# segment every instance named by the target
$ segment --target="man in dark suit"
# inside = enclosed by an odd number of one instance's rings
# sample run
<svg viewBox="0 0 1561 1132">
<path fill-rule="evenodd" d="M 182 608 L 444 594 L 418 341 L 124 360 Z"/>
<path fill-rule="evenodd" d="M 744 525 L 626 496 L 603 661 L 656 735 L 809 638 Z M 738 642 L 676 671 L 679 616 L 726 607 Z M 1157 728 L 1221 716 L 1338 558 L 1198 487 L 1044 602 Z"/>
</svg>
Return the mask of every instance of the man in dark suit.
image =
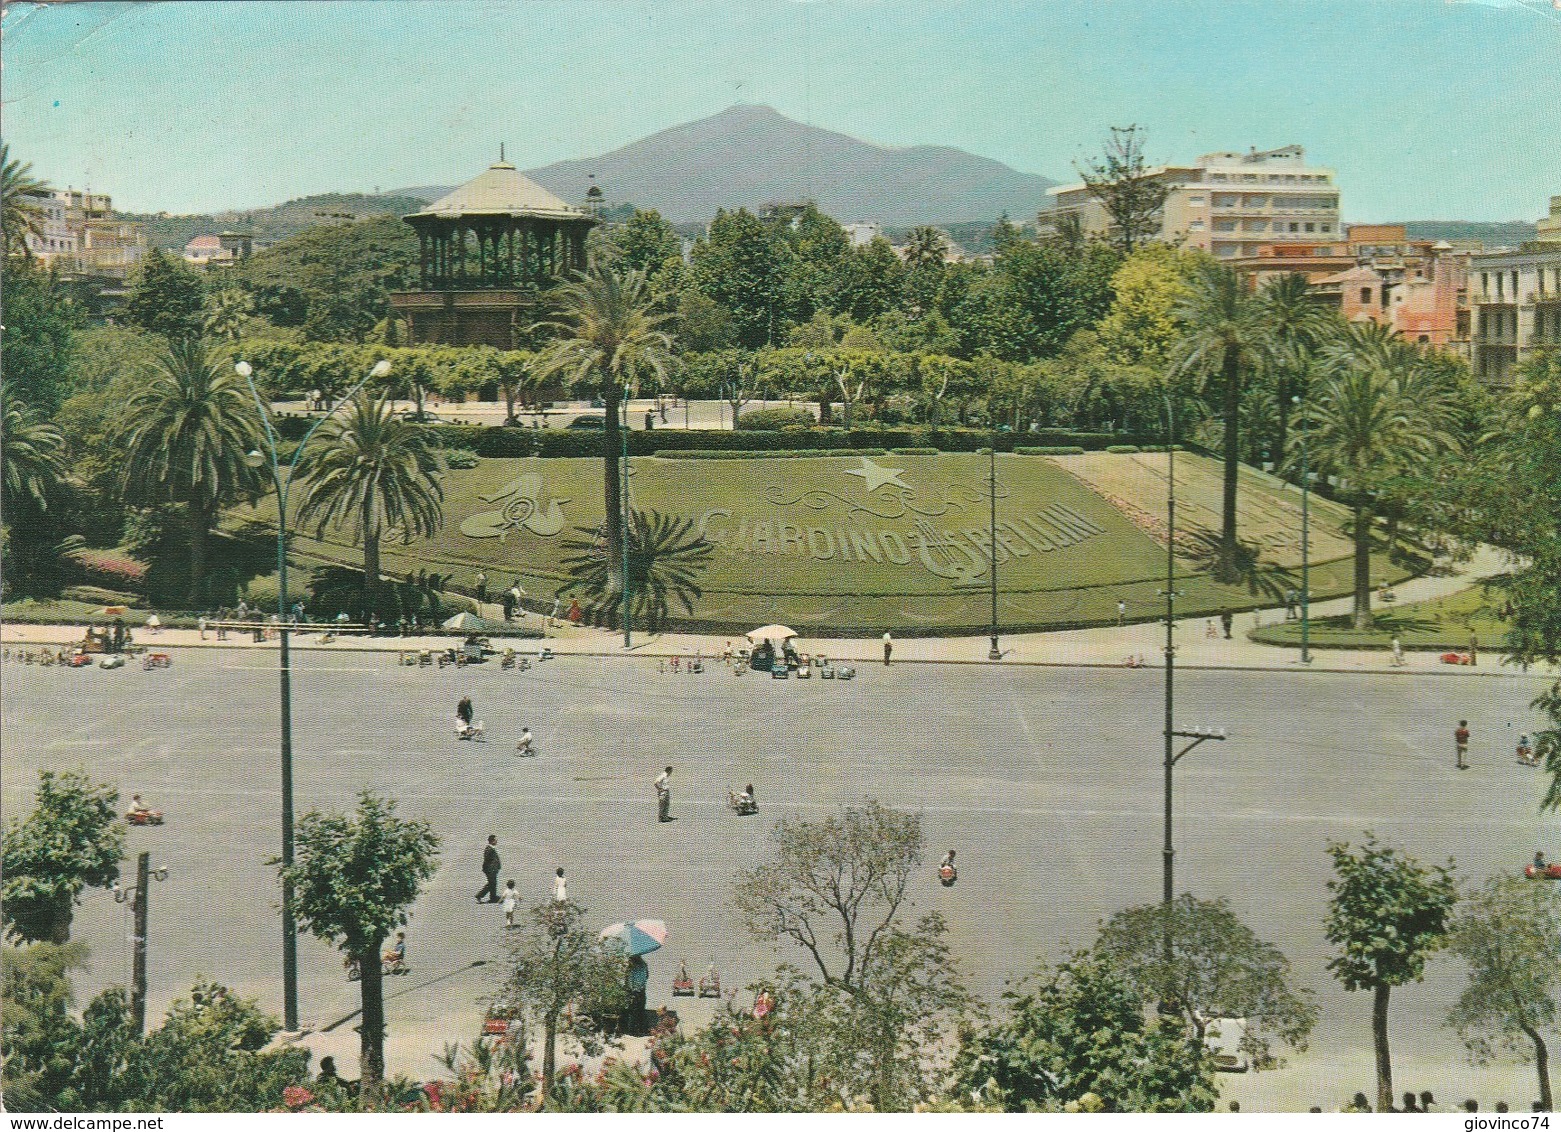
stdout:
<svg viewBox="0 0 1561 1132">
<path fill-rule="evenodd" d="M 481 903 L 486 897 L 487 903 L 498 903 L 500 899 L 497 890 L 497 883 L 501 868 L 501 860 L 496 847 L 497 843 L 496 835 L 489 835 L 483 856 L 482 871 L 486 880 L 485 887 L 477 892 L 475 899 Z"/>
</svg>

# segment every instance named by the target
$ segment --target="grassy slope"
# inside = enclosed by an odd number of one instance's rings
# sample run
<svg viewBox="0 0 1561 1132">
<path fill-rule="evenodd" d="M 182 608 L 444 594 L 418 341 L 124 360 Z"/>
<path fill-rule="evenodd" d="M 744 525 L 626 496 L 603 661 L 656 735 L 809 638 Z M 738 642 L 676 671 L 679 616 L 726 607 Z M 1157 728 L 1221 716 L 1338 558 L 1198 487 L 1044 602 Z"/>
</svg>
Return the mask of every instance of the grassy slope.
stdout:
<svg viewBox="0 0 1561 1132">
<path fill-rule="evenodd" d="M 567 581 L 560 543 L 582 527 L 594 530 L 601 517 L 600 464 L 595 460 L 483 460 L 476 469 L 451 472 L 446 482 L 448 523 L 436 538 L 405 548 L 389 541 L 383 546 L 386 572 L 402 575 L 424 567 L 454 574 L 456 586 L 471 587 L 479 570 L 488 572 L 491 588 L 518 575 L 533 602 L 546 604 Z M 817 561 L 805 555 L 718 550 L 700 583 L 705 591 L 691 622 L 711 628 L 773 620 L 836 632 L 864 631 L 889 624 L 906 633 L 982 628 L 991 618 L 985 570 L 964 588 L 921 567 L 913 551 L 910 566 L 868 561 Z M 999 523 L 1059 503 L 1103 528 L 1105 532 L 1069 548 L 999 561 L 999 620 L 1006 628 L 1083 625 L 1114 620 L 1116 601 L 1123 598 L 1133 619 L 1151 619 L 1162 607 L 1164 549 L 1059 461 L 1003 455 L 998 459 Z M 855 456 L 809 460 L 682 461 L 636 458 L 630 490 L 637 505 L 697 518 L 711 507 L 741 515 L 835 532 L 842 529 L 911 531 L 915 515 L 881 518 L 859 508 L 893 516 L 900 508 L 893 487 L 868 497 L 861 479 L 843 474 L 861 463 Z M 986 457 L 946 453 L 940 456 L 877 458 L 878 464 L 900 469 L 918 507 L 947 510 L 935 521 L 939 530 L 983 532 L 987 526 Z M 542 476 L 542 500 L 560 500 L 567 529 L 552 539 L 521 530 L 499 539 L 470 539 L 459 532 L 462 520 L 500 505 L 481 501 L 528 471 Z M 1293 502 L 1276 498 L 1271 482 L 1255 476 L 1244 483 L 1243 529 L 1272 559 L 1285 560 Z M 1181 611 L 1191 614 L 1273 603 L 1257 586 L 1216 586 L 1193 560 L 1180 560 Z M 1178 458 L 1178 488 L 1197 500 L 1218 480 L 1217 463 L 1195 457 Z M 356 564 L 360 553 L 330 531 L 325 541 L 300 536 L 294 549 L 305 558 Z M 1313 590 L 1321 596 L 1348 590 L 1351 563 L 1341 558 L 1313 564 Z M 1319 502 L 1313 521 L 1320 525 L 1341 520 L 1341 509 Z M 1373 576 L 1402 577 L 1406 572 L 1381 561 Z M 1156 509 L 1154 497 L 1132 499 L 1147 512 Z M 264 521 L 275 513 L 264 505 L 251 517 Z M 1142 496 L 1162 488 L 1156 488 L 1128 485 Z"/>
<path fill-rule="evenodd" d="M 1406 649 L 1437 651 L 1467 650 L 1471 632 L 1477 634 L 1482 648 L 1499 648 L 1511 627 L 1499 615 L 1500 590 L 1478 585 L 1445 597 L 1401 606 L 1374 604 L 1374 628 L 1364 631 L 1354 630 L 1350 615 L 1314 620 L 1309 627 L 1310 645 L 1321 648 L 1388 648 L 1396 635 Z M 1299 646 L 1300 624 L 1286 623 L 1255 630 L 1251 638 L 1268 644 Z"/>
</svg>

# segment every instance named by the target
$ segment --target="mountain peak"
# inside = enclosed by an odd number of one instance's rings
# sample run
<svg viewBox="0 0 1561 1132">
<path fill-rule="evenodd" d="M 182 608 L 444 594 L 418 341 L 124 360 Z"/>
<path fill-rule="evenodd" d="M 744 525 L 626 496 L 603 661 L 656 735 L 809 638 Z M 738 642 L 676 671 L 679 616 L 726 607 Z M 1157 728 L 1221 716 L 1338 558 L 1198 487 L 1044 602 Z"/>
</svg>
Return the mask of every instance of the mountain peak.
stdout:
<svg viewBox="0 0 1561 1132">
<path fill-rule="evenodd" d="M 844 221 L 875 221 L 890 225 L 996 220 L 1000 215 L 1026 216 L 1047 205 L 1045 190 L 1055 182 L 952 147 L 936 146 L 887 147 L 795 121 L 765 103 L 736 103 L 714 115 L 668 128 L 600 157 L 559 163 L 527 172 L 529 177 L 567 201 L 581 200 L 589 184 L 600 184 L 610 201 L 656 209 L 673 222 L 698 222 L 713 217 L 718 208 L 755 207 L 771 201 L 813 199 L 825 213 Z"/>
</svg>

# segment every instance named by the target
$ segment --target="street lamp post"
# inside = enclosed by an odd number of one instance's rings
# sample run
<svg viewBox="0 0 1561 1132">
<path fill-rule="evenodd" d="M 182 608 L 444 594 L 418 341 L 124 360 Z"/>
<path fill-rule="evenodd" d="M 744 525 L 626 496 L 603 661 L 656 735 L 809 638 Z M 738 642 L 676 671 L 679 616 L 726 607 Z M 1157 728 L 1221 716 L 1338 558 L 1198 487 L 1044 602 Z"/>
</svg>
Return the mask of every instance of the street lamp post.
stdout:
<svg viewBox="0 0 1561 1132">
<path fill-rule="evenodd" d="M 1001 660 L 1002 655 L 999 645 L 997 582 L 997 549 L 995 537 L 996 496 L 995 461 L 996 436 L 994 432 L 989 450 L 989 539 L 990 603 L 991 620 L 989 660 Z"/>
<path fill-rule="evenodd" d="M 624 649 L 632 649 L 631 613 L 630 608 L 629 547 L 631 512 L 629 502 L 629 411 L 628 406 L 630 390 L 626 384 L 622 396 L 623 410 L 621 470 L 621 554 Z"/>
<path fill-rule="evenodd" d="M 278 621 L 280 669 L 280 736 L 282 792 L 282 869 L 289 869 L 294 859 L 294 820 L 290 637 L 287 583 L 288 496 L 292 478 L 300 458 L 316 430 L 369 381 L 387 375 L 392 363 L 383 359 L 313 424 L 297 447 L 283 477 L 276 433 L 271 424 L 269 412 L 254 382 L 252 365 L 242 360 L 235 363 L 235 371 L 246 380 L 258 408 L 269 452 L 252 451 L 247 458 L 252 467 L 261 467 L 268 459 L 278 500 L 277 568 L 278 572 Z M 292 1034 L 298 1032 L 297 935 L 291 883 L 284 879 L 282 889 L 284 1029 Z"/>
<path fill-rule="evenodd" d="M 1311 664 L 1309 648 L 1309 493 L 1310 479 L 1307 444 L 1307 430 L 1300 427 L 1301 470 L 1302 474 L 1302 528 L 1301 541 L 1302 563 L 1301 616 L 1301 664 Z M 1291 402 L 1297 406 L 1301 405 L 1301 398 L 1295 395 Z"/>
<path fill-rule="evenodd" d="M 131 1008 L 134 1031 L 138 1036 L 144 1033 L 147 990 L 146 970 L 149 911 L 149 885 L 152 877 L 159 881 L 166 880 L 167 868 L 150 869 L 150 852 L 143 852 L 138 855 L 136 885 L 130 890 L 122 889 L 116 881 L 113 887 L 114 900 L 118 903 L 130 902 L 133 915 L 133 963 Z"/>
<path fill-rule="evenodd" d="M 1162 893 L 1163 925 L 1162 947 L 1165 960 L 1170 962 L 1172 947 L 1171 917 L 1174 893 L 1173 794 L 1173 771 L 1176 763 L 1196 746 L 1207 740 L 1225 741 L 1226 735 L 1223 729 L 1176 730 L 1171 726 L 1168 705 L 1167 726 L 1165 732 L 1164 797 L 1163 889 Z M 1179 751 L 1173 751 L 1175 738 L 1186 738 L 1192 740 Z"/>
</svg>

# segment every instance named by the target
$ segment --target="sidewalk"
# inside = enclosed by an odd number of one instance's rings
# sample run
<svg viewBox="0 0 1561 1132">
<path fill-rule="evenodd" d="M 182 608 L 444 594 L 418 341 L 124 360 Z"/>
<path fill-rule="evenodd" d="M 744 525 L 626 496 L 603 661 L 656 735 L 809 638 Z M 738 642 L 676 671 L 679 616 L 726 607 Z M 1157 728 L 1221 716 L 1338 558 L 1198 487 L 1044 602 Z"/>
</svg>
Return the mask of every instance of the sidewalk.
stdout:
<svg viewBox="0 0 1561 1132">
<path fill-rule="evenodd" d="M 1283 607 L 1240 613 L 1231 641 L 1207 635 L 1208 618 L 1190 618 L 1176 621 L 1176 660 L 1178 667 L 1235 670 L 1441 674 L 1513 677 L 1526 675 L 1514 667 L 1500 664 L 1501 656 L 1494 648 L 1478 668 L 1442 665 L 1435 654 L 1407 652 L 1405 668 L 1393 668 L 1386 650 L 1313 649 L 1311 665 L 1301 666 L 1298 649 L 1257 643 L 1247 638 L 1249 629 L 1283 619 Z M 1001 663 L 1009 665 L 1122 667 L 1129 656 L 1141 656 L 1148 668 L 1163 665 L 1164 621 L 1153 621 L 1123 626 L 1020 634 L 1000 634 Z M 534 655 L 545 645 L 559 656 L 716 658 L 729 643 L 735 648 L 744 642 L 737 636 L 683 633 L 633 634 L 633 650 L 623 649 L 621 632 L 563 624 L 547 631 L 546 640 L 517 640 L 512 644 L 518 653 Z M 893 663 L 989 664 L 990 637 L 984 636 L 895 638 Z M 1498 551 L 1486 547 L 1453 574 L 1414 578 L 1395 587 L 1399 606 L 1451 594 L 1507 569 Z M 387 652 L 448 648 L 459 640 L 452 634 L 412 637 L 339 637 L 331 644 L 318 644 L 319 630 L 292 634 L 293 648 L 306 650 Z M 166 629 L 155 635 L 139 632 L 135 643 L 155 649 L 196 647 L 275 651 L 276 641 L 260 643 L 236 632 L 220 643 L 209 629 L 203 642 L 197 630 Z M 880 637 L 852 638 L 798 638 L 801 650 L 854 664 L 883 663 Z M 70 645 L 82 639 L 77 626 L 7 625 L 0 627 L 0 643 Z M 1313 603 L 1312 615 L 1321 618 L 1350 612 L 1351 597 Z M 1553 679 L 1561 670 L 1537 664 L 1527 675 Z M 524 624 L 542 630 L 544 617 L 527 612 Z M 500 620 L 499 606 L 489 602 L 482 614 Z"/>
</svg>

